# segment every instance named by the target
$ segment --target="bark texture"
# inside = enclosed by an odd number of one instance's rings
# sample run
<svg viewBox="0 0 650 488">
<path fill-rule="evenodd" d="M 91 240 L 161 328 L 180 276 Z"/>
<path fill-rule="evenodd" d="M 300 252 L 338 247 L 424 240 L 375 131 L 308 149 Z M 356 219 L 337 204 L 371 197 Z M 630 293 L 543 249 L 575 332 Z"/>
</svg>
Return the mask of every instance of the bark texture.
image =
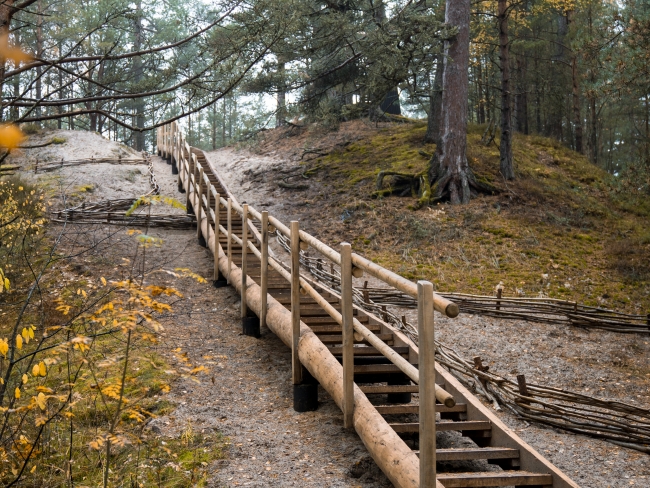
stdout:
<svg viewBox="0 0 650 488">
<path fill-rule="evenodd" d="M 443 56 L 438 54 L 437 59 L 433 88 L 430 94 L 429 105 L 429 111 L 427 123 L 427 129 L 424 140 L 425 143 L 434 143 L 438 144 L 440 136 L 440 124 L 442 105 L 442 89 L 443 67 Z"/>
<path fill-rule="evenodd" d="M 512 152 L 511 102 L 510 85 L 509 52 L 508 25 L 508 15 L 507 0 L 498 0 L 499 43 L 501 79 L 501 130 L 500 153 L 500 171 L 502 175 L 506 180 L 510 180 L 514 179 L 514 166 Z"/>
<path fill-rule="evenodd" d="M 488 189 L 475 179 L 469 167 L 466 155 L 467 138 L 469 43 L 470 0 L 446 0 L 445 23 L 458 27 L 458 33 L 454 38 L 445 41 L 445 52 L 443 74 L 442 110 L 440 122 L 440 140 L 435 153 L 430 162 L 427 177 L 432 186 L 430 196 L 427 193 L 427 199 L 437 200 L 448 196 L 452 204 L 464 204 L 470 201 L 472 189 Z"/>
</svg>

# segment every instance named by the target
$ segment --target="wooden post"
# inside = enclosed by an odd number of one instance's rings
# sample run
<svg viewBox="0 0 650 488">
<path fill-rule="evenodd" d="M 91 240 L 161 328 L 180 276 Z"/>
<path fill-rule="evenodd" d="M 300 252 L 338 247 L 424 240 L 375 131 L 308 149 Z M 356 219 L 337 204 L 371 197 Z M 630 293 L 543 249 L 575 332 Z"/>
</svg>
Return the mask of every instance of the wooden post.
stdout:
<svg viewBox="0 0 650 488">
<path fill-rule="evenodd" d="M 260 327 L 266 327 L 267 304 L 268 282 L 268 211 L 263 211 L 261 214 L 261 236 L 262 240 L 261 245 L 260 279 L 261 295 L 261 304 Z"/>
<path fill-rule="evenodd" d="M 348 243 L 342 243 L 340 252 L 341 258 L 341 304 L 342 326 L 342 355 L 343 377 L 343 402 L 344 428 L 349 429 L 353 429 L 354 399 L 354 339 L 353 316 L 351 245 Z"/>
<path fill-rule="evenodd" d="M 227 202 L 227 250 L 228 272 L 228 284 L 231 283 L 230 279 L 232 264 L 232 202 L 230 197 L 228 197 Z"/>
<path fill-rule="evenodd" d="M 215 288 L 221 288 L 227 285 L 226 280 L 224 280 L 219 269 L 219 232 L 220 219 L 219 210 L 221 207 L 221 198 L 217 192 L 215 192 L 214 197 L 214 254 L 213 252 L 214 259 L 214 279 L 213 283 Z"/>
<path fill-rule="evenodd" d="M 192 180 L 194 173 L 194 162 L 192 158 L 188 156 L 188 171 L 186 177 L 186 207 L 188 215 L 193 213 L 192 193 L 191 190 Z"/>
<path fill-rule="evenodd" d="M 199 165 L 199 180 L 197 186 L 198 190 L 196 195 L 197 205 L 196 210 L 197 216 L 196 237 L 199 241 L 199 245 L 206 247 L 207 243 L 201 231 L 201 220 L 203 220 L 203 166 Z M 206 209 L 206 213 L 210 213 L 210 205 Z M 210 223 L 208 221 L 208 228 L 210 227 Z"/>
<path fill-rule="evenodd" d="M 196 192 L 196 202 L 195 209 L 197 213 L 197 238 L 200 244 L 205 247 L 205 240 L 202 233 L 202 228 L 201 224 L 203 215 L 202 206 L 203 183 L 203 179 L 204 171 L 203 167 L 199 165 L 199 172 L 198 181 L 195 188 Z"/>
<path fill-rule="evenodd" d="M 369 302 L 369 291 L 367 290 L 368 286 L 368 281 L 364 281 L 363 292 L 362 290 L 364 303 L 368 304 Z"/>
<path fill-rule="evenodd" d="M 502 297 L 502 289 L 503 288 L 499 287 L 497 289 L 497 297 L 496 306 L 496 310 L 500 310 L 500 300 Z"/>
<path fill-rule="evenodd" d="M 248 204 L 242 204 L 243 211 L 242 220 L 242 233 L 241 238 L 242 244 L 241 281 L 242 279 L 241 292 L 241 317 L 243 321 L 246 318 L 248 313 L 246 299 L 247 277 L 247 234 L 248 212 Z"/>
<path fill-rule="evenodd" d="M 529 395 L 527 388 L 525 376 L 524 374 L 520 374 L 518 375 L 517 376 L 517 380 L 519 392 L 522 396 L 524 396 L 528 397 Z M 520 403 L 528 405 L 531 402 L 524 400 L 520 400 Z"/>
<path fill-rule="evenodd" d="M 433 284 L 427 281 L 418 281 L 417 285 L 418 293 L 418 329 L 419 363 L 419 427 L 420 461 L 420 488 L 436 488 L 436 422 L 435 406 L 436 402 L 435 389 L 435 344 L 433 294 Z"/>
<path fill-rule="evenodd" d="M 302 383 L 302 366 L 299 358 L 298 347 L 300 335 L 300 304 L 299 257 L 300 249 L 299 226 L 299 221 L 291 221 L 290 225 L 291 253 L 291 310 L 292 332 L 292 381 L 294 385 Z"/>
</svg>

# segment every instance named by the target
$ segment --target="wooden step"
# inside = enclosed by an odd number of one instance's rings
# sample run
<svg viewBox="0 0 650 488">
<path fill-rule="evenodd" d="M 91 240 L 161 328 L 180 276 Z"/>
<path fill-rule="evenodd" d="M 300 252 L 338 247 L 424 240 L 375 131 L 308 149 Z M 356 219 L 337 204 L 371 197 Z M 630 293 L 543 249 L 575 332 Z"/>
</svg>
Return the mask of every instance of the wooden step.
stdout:
<svg viewBox="0 0 650 488">
<path fill-rule="evenodd" d="M 375 406 L 376 410 L 382 415 L 397 414 L 419 414 L 419 404 L 405 404 L 403 405 L 381 405 Z M 436 412 L 467 412 L 467 405 L 463 403 L 458 403 L 452 407 L 447 407 L 442 404 L 436 404 Z"/>
<path fill-rule="evenodd" d="M 354 365 L 354 375 L 358 374 L 399 373 L 403 372 L 396 365 L 390 364 L 372 364 L 368 365 Z"/>
<path fill-rule="evenodd" d="M 436 473 L 437 480 L 443 484 L 445 488 L 462 488 L 485 487 L 514 486 L 525 486 L 546 487 L 551 488 L 553 484 L 553 480 L 551 474 L 544 474 L 521 471 L 496 471 L 492 472 L 469 472 L 447 473 Z"/>
<path fill-rule="evenodd" d="M 491 428 L 491 421 L 449 421 L 447 422 L 436 422 L 436 431 L 489 431 Z M 391 423 L 390 425 L 397 433 L 415 433 L 419 432 L 419 423 Z"/>
<path fill-rule="evenodd" d="M 310 326 L 312 330 L 315 334 L 324 334 L 341 333 L 342 329 L 340 325 L 317 325 L 315 324 Z M 370 325 L 366 327 L 373 332 L 379 332 L 381 329 L 379 325 Z"/>
<path fill-rule="evenodd" d="M 401 393 L 419 393 L 419 385 L 390 385 L 368 386 L 363 385 L 359 387 L 364 394 L 378 394 Z"/>
<path fill-rule="evenodd" d="M 335 334 L 333 335 L 322 335 L 318 338 L 325 344 L 342 344 L 342 334 Z M 378 338 L 389 345 L 393 345 L 392 344 L 394 337 L 392 333 L 387 334 L 375 334 Z M 362 343 L 367 344 L 366 340 L 359 341 L 354 340 L 354 344 L 360 344 Z"/>
<path fill-rule="evenodd" d="M 381 356 L 382 354 L 376 348 L 372 347 L 354 347 L 353 352 L 355 356 Z M 400 346 L 398 347 L 393 347 L 392 349 L 399 354 L 409 354 L 409 346 Z M 330 352 L 335 356 L 342 356 L 342 346 L 335 346 L 333 347 L 329 347 Z"/>
<path fill-rule="evenodd" d="M 469 448 L 439 449 L 436 450 L 436 459 L 438 462 L 449 461 L 484 460 L 509 459 L 518 459 L 520 454 L 518 449 L 495 447 L 487 447 L 485 448 Z M 420 452 L 416 450 L 415 453 L 419 456 Z"/>
<path fill-rule="evenodd" d="M 307 315 L 303 315 L 301 311 L 301 318 L 305 324 L 309 325 L 312 324 L 317 325 L 333 324 L 337 324 L 335 319 L 328 315 L 319 316 Z M 360 323 L 367 323 L 369 320 L 367 316 L 363 317 L 357 317 Z M 323 312 L 324 315 L 327 312 Z"/>
</svg>

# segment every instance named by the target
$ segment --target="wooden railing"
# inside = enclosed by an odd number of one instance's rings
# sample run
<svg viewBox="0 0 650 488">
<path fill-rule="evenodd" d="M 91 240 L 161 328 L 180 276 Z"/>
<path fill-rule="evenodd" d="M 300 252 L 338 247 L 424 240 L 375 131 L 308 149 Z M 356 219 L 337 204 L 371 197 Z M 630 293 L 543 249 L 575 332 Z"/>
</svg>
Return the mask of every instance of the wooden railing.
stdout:
<svg viewBox="0 0 650 488">
<path fill-rule="evenodd" d="M 159 154 L 171 160 L 178 177 L 179 190 L 186 191 L 188 212 L 194 212 L 197 217 L 197 238 L 204 244 L 214 242 L 214 280 L 231 280 L 233 265 L 232 243 L 239 244 L 243 250 L 247 249 L 261 262 L 260 288 L 261 306 L 260 325 L 265 327 L 268 298 L 267 279 L 269 267 L 291 283 L 291 325 L 292 379 L 294 385 L 302 383 L 302 368 L 298 352 L 301 331 L 300 312 L 300 295 L 308 295 L 342 327 L 342 383 L 343 395 L 342 408 L 345 428 L 354 428 L 355 395 L 353 346 L 355 333 L 361 337 L 419 386 L 419 426 L 420 441 L 419 486 L 425 488 L 441 486 L 436 480 L 436 417 L 435 408 L 436 400 L 450 407 L 455 404 L 453 397 L 435 384 L 434 309 L 450 318 L 458 315 L 457 305 L 433 292 L 433 285 L 427 281 L 420 281 L 416 284 L 351 251 L 350 243 L 342 243 L 339 252 L 301 229 L 298 221 L 292 221 L 288 227 L 266 211 L 260 211 L 246 204 L 240 205 L 220 179 L 219 183 L 225 194 L 220 194 L 210 180 L 207 174 L 217 175 L 200 163 L 175 123 L 157 129 L 157 141 Z M 419 363 L 417 368 L 401 355 L 396 352 L 353 316 L 352 277 L 361 277 L 365 273 L 418 300 Z M 299 261 L 300 251 L 312 248 L 341 270 L 341 311 L 336 310 L 318 290 L 318 283 L 300 274 Z M 279 260 L 268 255 L 269 233 L 274 231 L 283 234 L 291 241 L 290 269 Z M 242 320 L 248 316 L 247 252 L 242 252 L 240 292 Z M 232 224 L 235 218 L 242 220 L 241 236 L 233 232 Z M 227 258 L 225 278 L 219 269 L 219 259 L 224 253 Z M 227 245 L 225 251 L 218 245 L 220 235 L 226 236 Z M 219 219 L 223 208 L 227 216 L 225 225 Z M 247 238 L 249 230 L 253 236 L 253 242 Z"/>
</svg>

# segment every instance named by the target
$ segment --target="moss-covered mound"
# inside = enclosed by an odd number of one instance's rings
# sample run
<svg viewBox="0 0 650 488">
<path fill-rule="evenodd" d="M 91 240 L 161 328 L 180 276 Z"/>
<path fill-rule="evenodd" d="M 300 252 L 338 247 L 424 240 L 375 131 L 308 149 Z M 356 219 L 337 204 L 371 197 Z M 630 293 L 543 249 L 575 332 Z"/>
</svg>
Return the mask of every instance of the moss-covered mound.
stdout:
<svg viewBox="0 0 650 488">
<path fill-rule="evenodd" d="M 346 145 L 310 163 L 321 190 L 326 187 L 334 224 L 324 232 L 328 240 L 353 239 L 357 249 L 383 265 L 413 279 L 422 278 L 432 280 L 440 291 L 492 294 L 496 285 L 503 281 L 506 295 L 544 296 L 568 299 L 605 307 L 644 313 L 650 310 L 650 198 L 647 187 L 624 175 L 615 178 L 593 165 L 583 156 L 550 139 L 517 134 L 513 143 L 517 180 L 508 183 L 500 177 L 498 139 L 487 147 L 480 142 L 485 127 L 471 127 L 468 137 L 468 156 L 470 165 L 478 177 L 493 184 L 500 191 L 496 195 L 476 197 L 468 206 L 452 206 L 441 203 L 412 212 L 417 196 L 372 199 L 376 177 L 382 169 L 416 174 L 424 171 L 435 146 L 421 144 L 426 128 L 424 123 L 416 122 L 379 129 L 372 135 Z M 323 207 L 317 206 L 321 220 Z"/>
</svg>

